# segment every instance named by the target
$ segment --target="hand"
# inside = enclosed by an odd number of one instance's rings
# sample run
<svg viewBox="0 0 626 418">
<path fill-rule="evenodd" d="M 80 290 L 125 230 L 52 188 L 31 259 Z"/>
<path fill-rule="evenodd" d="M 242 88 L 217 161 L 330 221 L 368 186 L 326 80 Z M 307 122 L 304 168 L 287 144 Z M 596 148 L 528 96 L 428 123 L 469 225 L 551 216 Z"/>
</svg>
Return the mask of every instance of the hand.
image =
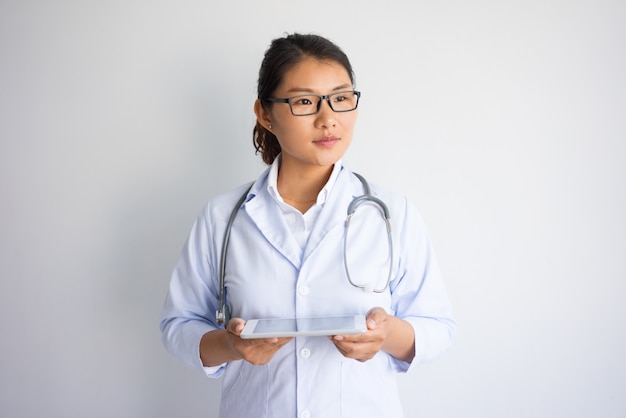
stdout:
<svg viewBox="0 0 626 418">
<path fill-rule="evenodd" d="M 366 323 L 368 331 L 362 334 L 354 335 L 337 335 L 328 338 L 333 342 L 337 348 L 345 357 L 354 359 L 363 362 L 371 359 L 381 350 L 390 331 L 391 325 L 390 317 L 383 308 L 374 308 L 368 312 L 366 319 Z"/>
<path fill-rule="evenodd" d="M 267 364 L 273 357 L 275 353 L 293 338 L 277 338 L 255 339 L 243 339 L 239 336 L 243 330 L 245 325 L 245 320 L 238 318 L 232 318 L 228 323 L 226 330 L 227 343 L 230 349 L 240 358 L 245 360 L 254 365 L 260 365 Z"/>
</svg>

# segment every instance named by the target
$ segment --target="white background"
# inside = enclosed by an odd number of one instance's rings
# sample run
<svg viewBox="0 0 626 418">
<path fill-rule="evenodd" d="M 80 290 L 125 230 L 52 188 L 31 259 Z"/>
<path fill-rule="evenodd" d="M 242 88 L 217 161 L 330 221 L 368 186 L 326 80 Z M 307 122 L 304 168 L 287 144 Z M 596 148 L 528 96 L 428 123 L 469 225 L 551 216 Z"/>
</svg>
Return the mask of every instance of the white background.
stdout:
<svg viewBox="0 0 626 418">
<path fill-rule="evenodd" d="M 374 182 L 407 193 L 428 222 L 460 327 L 453 349 L 410 375 L 399 377 L 407 418 L 625 417 L 626 405 L 626 4 L 623 0 L 521 1 L 230 1 L 57 1 L 1 0 L 0 9 L 0 417 L 109 417 L 124 418 L 215 417 L 220 384 L 177 362 L 161 345 L 157 322 L 172 268 L 195 216 L 208 198 L 254 178 L 264 168 L 251 143 L 257 70 L 270 39 L 295 31 L 320 33 L 335 41 L 350 55 L 363 94 L 356 136 L 345 163 Z"/>
</svg>

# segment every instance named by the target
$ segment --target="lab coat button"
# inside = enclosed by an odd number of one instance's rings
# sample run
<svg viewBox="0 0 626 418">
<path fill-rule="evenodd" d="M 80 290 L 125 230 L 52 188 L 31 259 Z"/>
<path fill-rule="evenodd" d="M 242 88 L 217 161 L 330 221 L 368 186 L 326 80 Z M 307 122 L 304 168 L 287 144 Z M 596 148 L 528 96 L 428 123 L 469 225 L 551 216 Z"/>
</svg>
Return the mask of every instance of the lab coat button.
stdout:
<svg viewBox="0 0 626 418">
<path fill-rule="evenodd" d="M 307 286 L 301 285 L 298 289 L 298 293 L 302 296 L 307 296 L 309 293 L 309 289 Z"/>
<path fill-rule="evenodd" d="M 310 349 L 305 347 L 300 350 L 300 354 L 302 358 L 306 358 L 305 359 L 310 357 L 311 353 Z"/>
<path fill-rule="evenodd" d="M 310 418 L 311 416 L 311 415 L 310 411 L 306 410 L 302 410 L 300 414 L 300 418 Z"/>
</svg>

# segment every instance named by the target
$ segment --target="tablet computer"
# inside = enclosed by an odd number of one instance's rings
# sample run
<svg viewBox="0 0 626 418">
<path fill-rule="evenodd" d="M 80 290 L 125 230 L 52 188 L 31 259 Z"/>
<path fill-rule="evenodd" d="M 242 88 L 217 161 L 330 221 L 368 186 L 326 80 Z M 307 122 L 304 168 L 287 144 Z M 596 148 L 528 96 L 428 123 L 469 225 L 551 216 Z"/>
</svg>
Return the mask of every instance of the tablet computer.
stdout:
<svg viewBox="0 0 626 418">
<path fill-rule="evenodd" d="M 245 339 L 258 338 L 291 337 L 300 336 L 320 336 L 343 335 L 366 333 L 367 329 L 364 315 L 348 315 L 346 316 L 310 317 L 302 318 L 251 319 L 247 321 L 245 326 L 240 336 Z"/>
</svg>

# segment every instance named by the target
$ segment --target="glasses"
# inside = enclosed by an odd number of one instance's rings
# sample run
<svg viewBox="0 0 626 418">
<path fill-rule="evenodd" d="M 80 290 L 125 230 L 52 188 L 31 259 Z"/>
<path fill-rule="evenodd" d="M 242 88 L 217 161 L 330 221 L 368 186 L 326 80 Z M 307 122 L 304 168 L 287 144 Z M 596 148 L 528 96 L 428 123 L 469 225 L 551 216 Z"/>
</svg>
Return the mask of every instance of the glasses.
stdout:
<svg viewBox="0 0 626 418">
<path fill-rule="evenodd" d="M 263 99 L 270 102 L 277 103 L 289 103 L 292 115 L 297 116 L 304 116 L 313 115 L 319 113 L 321 106 L 323 100 L 327 100 L 330 107 L 334 112 L 346 112 L 353 111 L 357 108 L 361 92 L 357 91 L 344 91 L 326 95 L 301 95 L 288 98 L 269 98 Z"/>
</svg>

